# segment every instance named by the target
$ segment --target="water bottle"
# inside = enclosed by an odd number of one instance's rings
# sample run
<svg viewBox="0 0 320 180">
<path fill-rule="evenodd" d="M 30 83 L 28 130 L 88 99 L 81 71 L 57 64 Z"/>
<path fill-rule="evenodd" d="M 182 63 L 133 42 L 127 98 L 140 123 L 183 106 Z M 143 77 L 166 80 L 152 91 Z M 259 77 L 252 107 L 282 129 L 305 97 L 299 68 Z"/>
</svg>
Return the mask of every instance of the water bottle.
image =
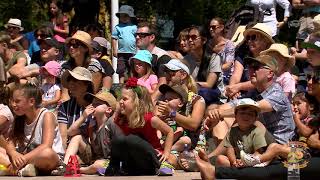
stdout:
<svg viewBox="0 0 320 180">
<path fill-rule="evenodd" d="M 292 159 L 291 163 L 288 159 L 287 179 L 288 180 L 300 180 L 300 168 L 298 162 L 297 163 L 295 159 L 296 153 L 296 147 L 293 145 L 291 145 L 291 150 L 288 156 L 289 159 Z"/>
<path fill-rule="evenodd" d="M 190 167 L 194 167 L 196 164 L 194 152 L 189 151 L 189 148 L 187 144 L 185 144 L 184 147 L 184 151 L 180 154 L 181 158 L 181 159 L 185 159 L 188 162 L 189 166 Z"/>
</svg>

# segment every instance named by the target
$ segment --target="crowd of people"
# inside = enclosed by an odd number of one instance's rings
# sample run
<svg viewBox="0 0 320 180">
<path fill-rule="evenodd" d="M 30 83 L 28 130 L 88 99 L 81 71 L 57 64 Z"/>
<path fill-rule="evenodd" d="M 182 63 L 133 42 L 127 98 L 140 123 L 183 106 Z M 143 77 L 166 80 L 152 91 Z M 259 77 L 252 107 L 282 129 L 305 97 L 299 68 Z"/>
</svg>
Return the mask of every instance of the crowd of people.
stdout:
<svg viewBox="0 0 320 180">
<path fill-rule="evenodd" d="M 194 25 L 181 30 L 176 41 L 176 49 L 164 50 L 157 46 L 159 35 L 156 24 L 148 22 L 137 22 L 133 7 L 124 4 L 116 14 L 120 21 L 113 30 L 111 43 L 104 37 L 104 33 L 99 25 L 90 24 L 83 29 L 71 33 L 68 17 L 63 14 L 59 3 L 53 0 L 50 5 L 50 22 L 42 25 L 27 36 L 22 33 L 24 29 L 20 19 L 12 18 L 5 24 L 5 31 L 0 32 L 0 136 L 0 164 L 7 168 L 7 175 L 33 176 L 42 175 L 62 175 L 66 173 L 71 157 L 77 157 L 81 165 L 79 172 L 85 174 L 97 174 L 109 176 L 128 175 L 173 175 L 175 169 L 182 169 L 186 171 L 200 171 L 202 179 L 228 178 L 245 179 L 286 179 L 287 171 L 281 162 L 286 160 L 291 150 L 289 142 L 302 140 L 309 147 L 312 158 L 308 159 L 309 163 L 301 172 L 301 179 L 319 179 L 316 168 L 320 161 L 320 109 L 320 2 L 316 0 L 295 0 L 291 3 L 287 0 L 248 0 L 247 5 L 254 6 L 261 15 L 262 19 L 243 27 L 239 26 L 235 33 L 237 37 L 227 38 L 224 20 L 218 17 L 211 18 L 208 27 Z M 287 23 L 292 7 L 303 9 L 299 31 L 296 36 L 297 42 L 293 48 L 275 41 L 282 27 Z M 276 3 L 284 9 L 284 19 L 279 23 L 276 18 Z M 113 84 L 113 73 L 119 74 L 119 84 Z M 117 58 L 117 65 L 115 70 L 112 63 L 112 57 Z M 212 152 L 208 146 L 210 138 L 210 146 L 216 146 Z M 190 157 L 183 156 L 188 152 Z"/>
</svg>

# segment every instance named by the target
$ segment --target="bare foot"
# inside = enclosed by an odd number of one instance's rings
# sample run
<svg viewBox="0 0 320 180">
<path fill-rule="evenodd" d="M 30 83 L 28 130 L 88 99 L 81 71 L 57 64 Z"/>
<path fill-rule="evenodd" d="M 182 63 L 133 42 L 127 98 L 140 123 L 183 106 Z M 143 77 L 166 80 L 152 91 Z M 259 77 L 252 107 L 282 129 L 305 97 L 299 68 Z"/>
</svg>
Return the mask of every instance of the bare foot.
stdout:
<svg viewBox="0 0 320 180">
<path fill-rule="evenodd" d="M 198 154 L 197 156 L 196 154 L 196 162 L 201 174 L 201 178 L 204 180 L 213 180 L 215 179 L 214 174 L 215 176 L 215 167 L 212 165 L 210 163 L 207 156 L 203 150 L 200 150 Z"/>
</svg>

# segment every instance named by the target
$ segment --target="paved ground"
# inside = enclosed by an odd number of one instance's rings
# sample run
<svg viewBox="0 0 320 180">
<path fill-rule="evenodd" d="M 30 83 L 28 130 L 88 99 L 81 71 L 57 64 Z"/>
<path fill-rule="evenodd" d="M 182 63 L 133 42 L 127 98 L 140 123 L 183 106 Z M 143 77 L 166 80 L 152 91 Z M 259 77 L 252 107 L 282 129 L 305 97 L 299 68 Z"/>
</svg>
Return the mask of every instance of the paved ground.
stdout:
<svg viewBox="0 0 320 180">
<path fill-rule="evenodd" d="M 176 171 L 176 174 L 175 172 L 174 176 L 161 177 L 155 176 L 132 176 L 114 177 L 94 176 L 89 176 L 73 177 L 53 176 L 32 177 L 28 177 L 27 180 L 50 180 L 75 179 L 98 180 L 102 179 L 117 180 L 165 180 L 200 180 L 200 173 L 198 172 L 193 172 L 189 173 L 181 171 Z M 21 177 L 0 177 L 0 180 L 21 180 Z"/>
</svg>

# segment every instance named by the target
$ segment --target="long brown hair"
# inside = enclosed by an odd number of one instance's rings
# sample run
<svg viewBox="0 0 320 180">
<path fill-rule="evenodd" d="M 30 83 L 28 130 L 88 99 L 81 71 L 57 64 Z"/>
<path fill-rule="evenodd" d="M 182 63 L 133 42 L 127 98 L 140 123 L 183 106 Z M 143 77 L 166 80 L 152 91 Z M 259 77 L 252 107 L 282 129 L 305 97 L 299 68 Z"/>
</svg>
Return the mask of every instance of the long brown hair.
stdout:
<svg viewBox="0 0 320 180">
<path fill-rule="evenodd" d="M 17 144 L 19 147 L 24 146 L 25 138 L 25 132 L 24 132 L 26 116 L 24 115 L 20 116 L 16 116 L 13 124 L 13 128 L 10 132 L 9 136 L 9 140 L 10 138 L 16 146 Z M 20 84 L 13 90 L 15 91 L 19 90 L 23 91 L 23 96 L 28 99 L 33 98 L 35 99 L 35 107 L 38 108 L 39 108 L 42 102 L 42 94 L 41 89 L 35 84 L 31 83 L 28 83 L 24 84 Z"/>
</svg>

